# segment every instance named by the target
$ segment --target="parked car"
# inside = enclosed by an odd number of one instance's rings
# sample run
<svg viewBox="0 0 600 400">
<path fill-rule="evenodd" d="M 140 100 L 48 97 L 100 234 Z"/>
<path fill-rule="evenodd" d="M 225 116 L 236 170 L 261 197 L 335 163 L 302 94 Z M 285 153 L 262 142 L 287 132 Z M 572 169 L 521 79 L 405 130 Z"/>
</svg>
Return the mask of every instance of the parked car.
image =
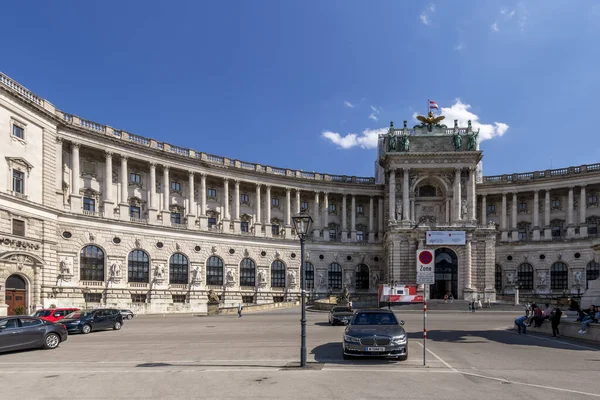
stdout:
<svg viewBox="0 0 600 400">
<path fill-rule="evenodd" d="M 329 322 L 331 325 L 342 324 L 347 324 L 351 319 L 354 313 L 350 307 L 339 306 L 335 306 L 330 310 L 329 315 Z"/>
<path fill-rule="evenodd" d="M 13 316 L 9 317 L 0 317 L 0 352 L 37 348 L 54 349 L 58 347 L 60 343 L 67 340 L 68 336 L 66 327 L 62 324 L 50 322 L 39 318 L 28 316 Z"/>
<path fill-rule="evenodd" d="M 119 330 L 122 328 L 123 318 L 119 310 L 115 309 L 94 309 L 92 310 L 80 310 L 67 315 L 66 318 L 59 320 L 59 322 L 65 325 L 69 333 L 80 333 L 87 334 L 94 330 L 110 329 Z"/>
<path fill-rule="evenodd" d="M 401 360 L 406 360 L 408 357 L 408 348 L 407 335 L 403 327 L 405 321 L 398 321 L 393 312 L 388 310 L 375 309 L 373 310 L 364 310 L 356 311 L 353 317 L 345 330 L 343 337 L 343 358 L 347 359 L 354 356 L 366 356 L 395 357 Z"/>
<path fill-rule="evenodd" d="M 64 318 L 69 314 L 80 309 L 78 308 L 72 307 L 70 308 L 56 308 L 42 309 L 35 311 L 31 316 L 36 317 L 50 322 L 54 322 Z"/>
<path fill-rule="evenodd" d="M 135 315 L 134 314 L 131 310 L 125 309 L 121 309 L 120 312 L 123 318 L 126 319 L 130 320 L 134 318 Z"/>
</svg>

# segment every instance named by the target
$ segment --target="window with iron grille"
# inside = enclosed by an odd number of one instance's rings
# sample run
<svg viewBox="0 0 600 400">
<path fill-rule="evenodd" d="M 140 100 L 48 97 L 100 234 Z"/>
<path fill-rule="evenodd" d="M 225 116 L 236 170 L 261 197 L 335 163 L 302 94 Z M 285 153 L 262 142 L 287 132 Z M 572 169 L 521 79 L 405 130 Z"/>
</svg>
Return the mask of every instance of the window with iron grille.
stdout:
<svg viewBox="0 0 600 400">
<path fill-rule="evenodd" d="M 597 280 L 600 276 L 600 263 L 593 261 L 591 261 L 587 264 L 586 269 L 586 290 L 589 286 L 589 281 Z"/>
<path fill-rule="evenodd" d="M 285 287 L 286 280 L 285 271 L 285 266 L 283 262 L 279 260 L 275 260 L 271 266 L 271 287 Z"/>
<path fill-rule="evenodd" d="M 313 264 L 309 262 L 305 262 L 304 266 L 305 278 L 305 284 L 306 290 L 312 290 L 314 287 L 314 268 Z"/>
<path fill-rule="evenodd" d="M 189 262 L 187 257 L 180 253 L 175 253 L 170 257 L 169 264 L 169 282 L 172 284 L 187 284 L 188 280 Z"/>
<path fill-rule="evenodd" d="M 13 235 L 20 236 L 25 236 L 25 221 L 16 219 L 12 219 L 12 231 Z"/>
<path fill-rule="evenodd" d="M 495 285 L 496 291 L 498 291 L 502 290 L 502 286 L 503 281 L 502 274 L 502 268 L 500 265 L 496 265 L 495 268 Z"/>
<path fill-rule="evenodd" d="M 284 302 L 284 296 L 273 296 L 273 299 L 274 303 L 280 303 Z"/>
<path fill-rule="evenodd" d="M 551 290 L 563 290 L 568 288 L 568 268 L 566 264 L 561 262 L 555 262 L 551 267 L 550 275 L 551 281 Z"/>
<path fill-rule="evenodd" d="M 130 282 L 149 283 L 149 269 L 150 267 L 148 254 L 142 250 L 135 250 L 130 252 L 128 256 L 128 281 Z"/>
<path fill-rule="evenodd" d="M 242 302 L 245 304 L 253 304 L 254 302 L 254 296 L 250 295 L 242 295 Z"/>
<path fill-rule="evenodd" d="M 240 264 L 240 286 L 249 286 L 254 287 L 256 280 L 256 266 L 253 260 L 249 258 L 243 258 Z"/>
<path fill-rule="evenodd" d="M 20 171 L 17 170 L 13 170 L 13 192 L 17 193 L 24 194 L 24 173 Z"/>
<path fill-rule="evenodd" d="M 87 197 L 84 197 L 83 202 L 83 210 L 93 212 L 95 212 L 95 199 Z"/>
<path fill-rule="evenodd" d="M 519 288 L 525 290 L 533 290 L 534 275 L 534 271 L 532 265 L 527 263 L 522 263 L 524 264 L 519 265 L 517 273 L 518 279 Z"/>
<path fill-rule="evenodd" d="M 131 296 L 132 303 L 146 303 L 147 299 L 147 295 L 145 294 L 136 293 L 132 293 Z"/>
<path fill-rule="evenodd" d="M 367 265 L 363 264 L 359 264 L 356 268 L 356 278 L 355 276 L 356 284 L 356 289 L 363 290 L 368 290 L 369 288 L 369 269 Z"/>
<path fill-rule="evenodd" d="M 84 293 L 84 299 L 85 303 L 101 303 L 102 301 L 102 293 Z"/>
<path fill-rule="evenodd" d="M 180 295 L 174 294 L 173 293 L 172 298 L 173 303 L 185 303 L 186 301 L 186 295 Z"/>
<path fill-rule="evenodd" d="M 85 281 L 104 281 L 105 261 L 104 253 L 102 249 L 94 245 L 89 245 L 82 248 L 80 252 L 80 280 Z"/>
<path fill-rule="evenodd" d="M 328 286 L 332 289 L 342 289 L 342 268 L 340 264 L 336 263 L 333 263 L 328 266 Z"/>
<path fill-rule="evenodd" d="M 222 259 L 216 256 L 210 256 L 206 263 L 207 267 L 206 273 L 207 275 L 206 279 L 208 285 L 223 285 L 223 263 Z"/>
</svg>

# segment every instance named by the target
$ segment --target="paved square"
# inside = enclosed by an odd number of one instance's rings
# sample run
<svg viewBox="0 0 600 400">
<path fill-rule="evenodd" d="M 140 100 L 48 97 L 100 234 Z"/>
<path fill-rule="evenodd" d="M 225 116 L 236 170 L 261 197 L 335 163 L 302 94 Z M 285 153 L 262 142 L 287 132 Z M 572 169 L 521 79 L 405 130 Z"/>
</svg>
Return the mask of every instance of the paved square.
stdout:
<svg viewBox="0 0 600 400">
<path fill-rule="evenodd" d="M 0 355 L 0 384 L 5 395 L 29 399 L 62 399 L 69 397 L 88 399 L 287 398 L 328 399 L 409 397 L 415 399 L 443 398 L 448 399 L 481 398 L 491 399 L 524 398 L 533 399 L 600 398 L 600 382 L 597 378 L 600 364 L 600 351 L 594 346 L 532 335 L 520 336 L 506 330 L 515 318 L 514 312 L 429 312 L 428 317 L 427 368 L 423 368 L 422 313 L 397 309 L 397 316 L 405 321 L 409 339 L 409 359 L 403 362 L 380 360 L 342 360 L 340 340 L 345 327 L 328 325 L 326 313 L 307 312 L 307 340 L 310 368 L 299 370 L 291 367 L 299 361 L 300 329 L 300 310 L 296 308 L 248 315 L 198 317 L 194 316 L 140 316 L 126 323 L 121 331 L 94 332 L 88 335 L 73 335 L 55 351 L 26 351 Z"/>
</svg>

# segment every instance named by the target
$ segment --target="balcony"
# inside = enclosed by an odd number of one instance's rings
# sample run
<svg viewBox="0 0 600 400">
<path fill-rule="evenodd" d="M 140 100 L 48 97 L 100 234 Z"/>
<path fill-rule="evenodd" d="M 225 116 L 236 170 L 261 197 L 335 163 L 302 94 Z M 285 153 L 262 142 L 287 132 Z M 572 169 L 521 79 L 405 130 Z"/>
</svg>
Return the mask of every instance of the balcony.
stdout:
<svg viewBox="0 0 600 400">
<path fill-rule="evenodd" d="M 148 220 L 147 218 L 131 217 L 130 216 L 130 221 L 131 223 L 142 224 L 148 224 Z"/>
<path fill-rule="evenodd" d="M 10 190 L 6 191 L 13 196 L 24 200 L 28 200 L 28 196 L 22 193 L 16 191 Z"/>
<path fill-rule="evenodd" d="M 96 211 L 86 210 L 82 210 L 82 214 L 87 216 L 91 216 L 96 217 L 100 216 L 100 213 Z"/>
<path fill-rule="evenodd" d="M 183 223 L 179 223 L 171 222 L 171 227 L 178 229 L 187 229 L 187 224 Z"/>
</svg>

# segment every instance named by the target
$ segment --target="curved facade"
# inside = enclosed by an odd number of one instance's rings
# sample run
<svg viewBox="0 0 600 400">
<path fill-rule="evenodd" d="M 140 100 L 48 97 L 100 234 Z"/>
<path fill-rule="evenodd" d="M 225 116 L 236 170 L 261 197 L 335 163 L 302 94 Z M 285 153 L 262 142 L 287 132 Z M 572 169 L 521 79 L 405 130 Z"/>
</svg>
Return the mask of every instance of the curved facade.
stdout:
<svg viewBox="0 0 600 400">
<path fill-rule="evenodd" d="M 300 296 L 300 249 L 290 216 L 306 209 L 315 221 L 307 246 L 306 281 L 312 296 L 337 293 L 347 286 L 355 299 L 373 300 L 381 283 L 412 284 L 416 278 L 416 249 L 436 249 L 436 273 L 440 279 L 430 290 L 434 297 L 451 290 L 457 298 L 492 297 L 499 291 L 511 291 L 517 281 L 537 292 L 585 291 L 585 281 L 598 272 L 590 246 L 597 233 L 600 164 L 567 169 L 478 178 L 477 169 L 483 155 L 473 143 L 471 128 L 393 129 L 381 139 L 375 178 L 311 173 L 243 162 L 162 143 L 65 113 L 0 73 L 0 143 L 6 180 L 0 180 L 0 315 L 54 305 L 87 307 L 101 305 L 131 308 L 138 312 L 206 312 L 209 297 L 218 296 L 222 305 L 255 304 L 295 300 Z M 427 231 L 465 231 L 465 244 L 428 246 Z M 452 147 L 455 134 L 465 138 L 462 147 Z"/>
</svg>

